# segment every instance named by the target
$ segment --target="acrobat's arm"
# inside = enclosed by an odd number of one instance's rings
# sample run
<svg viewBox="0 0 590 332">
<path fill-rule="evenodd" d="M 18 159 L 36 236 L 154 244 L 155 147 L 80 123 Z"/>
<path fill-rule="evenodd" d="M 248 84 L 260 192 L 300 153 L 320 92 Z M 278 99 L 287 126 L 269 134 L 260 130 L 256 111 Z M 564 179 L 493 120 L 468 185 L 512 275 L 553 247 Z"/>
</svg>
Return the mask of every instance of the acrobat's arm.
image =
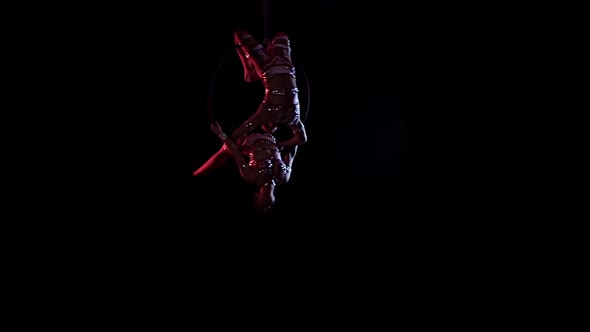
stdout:
<svg viewBox="0 0 590 332">
<path fill-rule="evenodd" d="M 286 166 L 288 167 L 288 172 L 285 173 L 285 177 L 283 181 L 282 182 L 283 184 L 289 182 L 292 171 L 293 164 L 298 147 L 297 145 L 294 146 L 284 147 L 281 152 L 281 158 Z"/>
</svg>

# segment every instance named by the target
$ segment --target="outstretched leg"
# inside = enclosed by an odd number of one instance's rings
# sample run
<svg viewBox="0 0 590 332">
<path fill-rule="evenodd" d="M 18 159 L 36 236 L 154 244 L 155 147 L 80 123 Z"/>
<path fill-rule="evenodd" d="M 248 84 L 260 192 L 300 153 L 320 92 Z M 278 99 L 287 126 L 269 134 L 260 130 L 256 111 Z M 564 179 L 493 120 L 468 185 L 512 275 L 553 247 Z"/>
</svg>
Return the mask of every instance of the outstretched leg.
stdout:
<svg viewBox="0 0 590 332">
<path fill-rule="evenodd" d="M 200 167 L 193 173 L 193 176 L 201 176 L 209 174 L 211 170 L 219 168 L 223 166 L 231 156 L 231 152 L 230 152 L 223 146 Z"/>
</svg>

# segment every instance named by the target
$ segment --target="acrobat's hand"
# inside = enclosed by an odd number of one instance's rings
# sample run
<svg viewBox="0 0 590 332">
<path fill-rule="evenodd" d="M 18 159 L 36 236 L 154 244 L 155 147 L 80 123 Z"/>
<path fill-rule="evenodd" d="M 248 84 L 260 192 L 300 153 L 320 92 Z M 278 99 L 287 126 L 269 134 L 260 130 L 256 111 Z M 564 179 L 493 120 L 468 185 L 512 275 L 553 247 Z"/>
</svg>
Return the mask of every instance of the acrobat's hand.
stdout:
<svg viewBox="0 0 590 332">
<path fill-rule="evenodd" d="M 215 121 L 211 123 L 210 126 L 211 131 L 218 136 L 220 136 L 223 132 L 222 128 L 221 127 L 217 121 Z"/>
<path fill-rule="evenodd" d="M 275 201 L 274 193 L 269 196 L 256 196 L 254 203 L 254 207 L 262 211 L 267 211 L 273 208 Z"/>
<path fill-rule="evenodd" d="M 213 133 L 214 133 L 219 137 L 222 142 L 226 143 L 228 140 L 228 136 L 222 131 L 221 127 L 217 121 L 211 123 L 210 127 Z"/>
</svg>

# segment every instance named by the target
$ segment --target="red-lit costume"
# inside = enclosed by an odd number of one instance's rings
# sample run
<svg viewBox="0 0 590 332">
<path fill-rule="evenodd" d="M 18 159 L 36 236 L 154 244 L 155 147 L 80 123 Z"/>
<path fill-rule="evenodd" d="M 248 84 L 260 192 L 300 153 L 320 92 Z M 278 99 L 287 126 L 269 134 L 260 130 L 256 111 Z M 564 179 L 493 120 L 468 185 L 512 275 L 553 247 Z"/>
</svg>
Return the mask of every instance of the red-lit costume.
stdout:
<svg viewBox="0 0 590 332">
<path fill-rule="evenodd" d="M 273 133 L 279 125 L 289 126 L 293 134 L 291 138 L 277 145 L 281 146 L 295 146 L 305 143 L 307 139 L 305 128 L 301 118 L 301 110 L 298 96 L 299 92 L 296 79 L 295 68 L 291 60 L 291 52 L 290 41 L 286 33 L 282 32 L 275 34 L 266 49 L 248 33 L 244 31 L 237 31 L 234 36 L 237 52 L 241 60 L 244 71 L 244 78 L 246 82 L 253 82 L 261 80 L 265 90 L 264 98 L 256 112 L 232 132 L 231 138 L 235 142 L 241 137 L 251 132 L 255 129 L 260 128 L 267 132 Z"/>
<path fill-rule="evenodd" d="M 262 210 L 269 210 L 275 202 L 274 188 L 288 182 L 291 174 L 291 168 L 298 146 L 286 147 L 281 150 L 277 144 L 275 137 L 269 133 L 251 133 L 241 137 L 236 144 L 222 131 L 217 122 L 211 124 L 211 130 L 225 143 L 212 157 L 193 173 L 194 176 L 206 175 L 212 169 L 222 166 L 229 158 L 233 157 L 243 180 L 259 188 L 253 205 Z"/>
</svg>

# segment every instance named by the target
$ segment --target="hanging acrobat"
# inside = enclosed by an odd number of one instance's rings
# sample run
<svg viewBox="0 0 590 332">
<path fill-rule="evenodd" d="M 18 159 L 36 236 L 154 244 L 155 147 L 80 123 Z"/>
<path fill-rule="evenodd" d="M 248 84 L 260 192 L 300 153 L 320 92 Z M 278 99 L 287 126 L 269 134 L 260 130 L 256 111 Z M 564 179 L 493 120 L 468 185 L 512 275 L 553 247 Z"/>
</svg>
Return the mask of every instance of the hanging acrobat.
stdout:
<svg viewBox="0 0 590 332">
<path fill-rule="evenodd" d="M 257 110 L 228 136 L 217 121 L 213 120 L 210 125 L 211 131 L 218 136 L 223 143 L 222 147 L 192 174 L 196 176 L 202 176 L 233 158 L 239 170 L 242 179 L 247 183 L 258 187 L 252 206 L 264 211 L 271 209 L 275 203 L 275 187 L 286 184 L 290 179 L 293 162 L 299 146 L 307 142 L 307 135 L 301 114 L 296 73 L 291 57 L 291 47 L 288 35 L 283 32 L 276 33 L 266 47 L 257 42 L 248 32 L 239 29 L 234 35 L 235 46 L 244 70 L 244 81 L 249 82 L 261 81 L 265 91 L 264 97 Z M 280 126 L 287 126 L 292 134 L 287 139 L 280 141 L 273 135 Z"/>
</svg>

